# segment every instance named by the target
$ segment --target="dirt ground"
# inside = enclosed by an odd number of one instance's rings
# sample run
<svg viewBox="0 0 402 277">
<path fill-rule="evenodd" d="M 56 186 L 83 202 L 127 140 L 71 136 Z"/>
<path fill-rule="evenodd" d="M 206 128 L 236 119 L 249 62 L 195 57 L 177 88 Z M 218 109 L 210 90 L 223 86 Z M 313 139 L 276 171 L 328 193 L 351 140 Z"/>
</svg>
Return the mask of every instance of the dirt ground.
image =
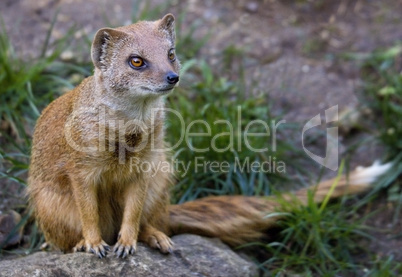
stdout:
<svg viewBox="0 0 402 277">
<path fill-rule="evenodd" d="M 171 12 L 177 15 L 182 11 L 187 11 L 185 28 L 194 22 L 199 22 L 199 26 L 195 31 L 195 35 L 200 38 L 211 31 L 211 38 L 200 52 L 213 64 L 218 62 L 223 49 L 233 46 L 243 49 L 246 66 L 246 78 L 252 84 L 254 79 L 260 81 L 255 85 L 268 94 L 275 112 L 288 122 L 303 122 L 335 105 L 339 106 L 340 113 L 356 110 L 359 101 L 357 93 L 361 84 L 357 62 L 346 61 L 339 56 L 345 53 L 367 53 L 381 47 L 393 46 L 397 42 L 402 40 L 402 1 L 398 0 L 371 1 L 357 0 L 323 1 L 258 0 L 252 1 L 215 1 L 211 0 L 199 1 L 194 0 L 184 1 L 175 0 L 163 13 Z M 63 53 L 66 57 L 73 56 L 89 58 L 88 44 L 84 43 L 86 37 L 92 38 L 97 29 L 107 26 L 117 26 L 130 23 L 131 14 L 133 10 L 133 2 L 129 0 L 110 1 L 80 0 L 2 0 L 0 4 L 0 13 L 17 52 L 23 53 L 26 57 L 38 55 L 53 17 L 58 9 L 60 13 L 52 36 L 53 40 L 62 37 L 70 27 L 75 26 L 75 42 Z M 397 261 L 402 261 L 402 224 L 391 225 L 393 207 L 382 201 L 374 205 L 381 211 L 369 224 L 384 230 L 372 233 L 379 239 L 367 246 L 381 256 L 395 255 Z M 366 165 L 381 157 L 381 149 L 368 145 L 359 150 L 352 161 L 352 165 L 361 164 Z M 354 138 L 341 137 L 341 151 L 347 147 L 348 142 L 360 139 L 359 135 Z M 156 4 L 164 2 L 159 0 L 150 2 Z"/>
</svg>

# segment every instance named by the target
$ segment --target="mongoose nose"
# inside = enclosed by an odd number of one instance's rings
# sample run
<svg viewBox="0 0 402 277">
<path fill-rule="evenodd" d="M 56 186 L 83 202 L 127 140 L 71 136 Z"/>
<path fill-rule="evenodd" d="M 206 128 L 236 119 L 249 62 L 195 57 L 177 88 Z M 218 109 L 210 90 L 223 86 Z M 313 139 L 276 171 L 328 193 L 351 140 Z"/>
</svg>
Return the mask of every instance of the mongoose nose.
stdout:
<svg viewBox="0 0 402 277">
<path fill-rule="evenodd" d="M 179 81 L 179 77 L 176 73 L 172 72 L 169 72 L 166 77 L 167 82 L 170 84 L 175 84 Z"/>
</svg>

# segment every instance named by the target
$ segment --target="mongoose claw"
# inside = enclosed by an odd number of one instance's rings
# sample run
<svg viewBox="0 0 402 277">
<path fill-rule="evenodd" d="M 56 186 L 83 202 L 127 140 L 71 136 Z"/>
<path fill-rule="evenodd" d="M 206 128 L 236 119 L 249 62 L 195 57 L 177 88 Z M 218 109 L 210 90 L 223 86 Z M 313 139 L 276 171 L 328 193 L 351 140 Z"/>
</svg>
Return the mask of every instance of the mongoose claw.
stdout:
<svg viewBox="0 0 402 277">
<path fill-rule="evenodd" d="M 92 253 L 98 256 L 100 259 L 107 256 L 107 251 L 111 250 L 110 249 L 109 245 L 108 245 L 103 241 L 100 242 L 102 243 L 96 244 L 86 243 L 84 239 L 80 241 L 73 249 L 74 252 L 81 252 L 85 251 L 89 253 Z"/>
<path fill-rule="evenodd" d="M 101 259 L 106 256 L 104 252 L 101 250 L 98 251 L 93 248 L 90 248 L 90 252 L 96 255 Z"/>
<path fill-rule="evenodd" d="M 162 252 L 164 254 L 172 253 L 173 251 L 173 243 L 170 238 L 161 232 L 158 232 L 153 235 L 149 236 L 148 240 L 147 240 L 149 245 L 153 248 L 159 249 L 161 253 Z"/>
<path fill-rule="evenodd" d="M 85 251 L 85 242 L 83 238 L 78 244 L 77 242 L 77 245 L 73 248 L 73 252 L 80 252 Z"/>
<path fill-rule="evenodd" d="M 169 237 L 168 237 L 164 240 L 159 242 L 160 246 L 160 251 L 165 254 L 169 254 L 168 253 L 172 254 L 173 252 L 173 243 Z"/>
<path fill-rule="evenodd" d="M 136 243 L 134 243 L 131 245 L 126 244 L 126 245 L 123 244 L 119 242 L 117 242 L 113 250 L 116 256 L 118 257 L 125 258 L 130 254 L 134 254 L 136 251 Z"/>
<path fill-rule="evenodd" d="M 96 246 L 93 246 L 89 248 L 89 251 L 96 255 L 101 259 L 107 256 L 107 251 L 104 243 L 102 243 Z"/>
</svg>

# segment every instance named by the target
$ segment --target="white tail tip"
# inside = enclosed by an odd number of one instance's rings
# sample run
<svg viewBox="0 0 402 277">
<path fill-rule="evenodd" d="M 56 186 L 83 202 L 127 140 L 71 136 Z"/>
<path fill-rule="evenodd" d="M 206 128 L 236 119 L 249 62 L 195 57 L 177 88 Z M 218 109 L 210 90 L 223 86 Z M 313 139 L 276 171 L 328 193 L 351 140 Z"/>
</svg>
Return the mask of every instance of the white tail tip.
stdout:
<svg viewBox="0 0 402 277">
<path fill-rule="evenodd" d="M 374 182 L 378 177 L 382 175 L 390 169 L 392 165 L 392 163 L 381 164 L 377 161 L 370 166 L 368 167 L 358 167 L 353 173 L 350 178 L 350 184 L 356 185 L 363 184 L 370 184 Z"/>
</svg>

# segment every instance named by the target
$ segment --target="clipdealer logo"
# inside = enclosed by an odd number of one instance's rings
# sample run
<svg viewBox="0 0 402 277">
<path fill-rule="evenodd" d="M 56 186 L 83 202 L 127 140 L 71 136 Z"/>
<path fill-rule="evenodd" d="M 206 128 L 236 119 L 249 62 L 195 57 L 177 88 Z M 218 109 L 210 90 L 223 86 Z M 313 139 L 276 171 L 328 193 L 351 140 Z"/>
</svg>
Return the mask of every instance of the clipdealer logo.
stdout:
<svg viewBox="0 0 402 277">
<path fill-rule="evenodd" d="M 302 143 L 303 149 L 307 154 L 311 158 L 318 163 L 323 166 L 334 171 L 338 170 L 338 127 L 331 127 L 327 128 L 326 133 L 326 147 L 325 156 L 321 157 L 313 153 L 306 148 L 304 144 L 304 135 L 306 131 L 311 129 L 321 124 L 322 122 L 320 114 L 319 113 L 307 122 L 303 128 L 302 133 Z M 326 110 L 325 111 L 325 120 L 326 124 L 338 121 L 338 105 L 336 105 Z"/>
</svg>

